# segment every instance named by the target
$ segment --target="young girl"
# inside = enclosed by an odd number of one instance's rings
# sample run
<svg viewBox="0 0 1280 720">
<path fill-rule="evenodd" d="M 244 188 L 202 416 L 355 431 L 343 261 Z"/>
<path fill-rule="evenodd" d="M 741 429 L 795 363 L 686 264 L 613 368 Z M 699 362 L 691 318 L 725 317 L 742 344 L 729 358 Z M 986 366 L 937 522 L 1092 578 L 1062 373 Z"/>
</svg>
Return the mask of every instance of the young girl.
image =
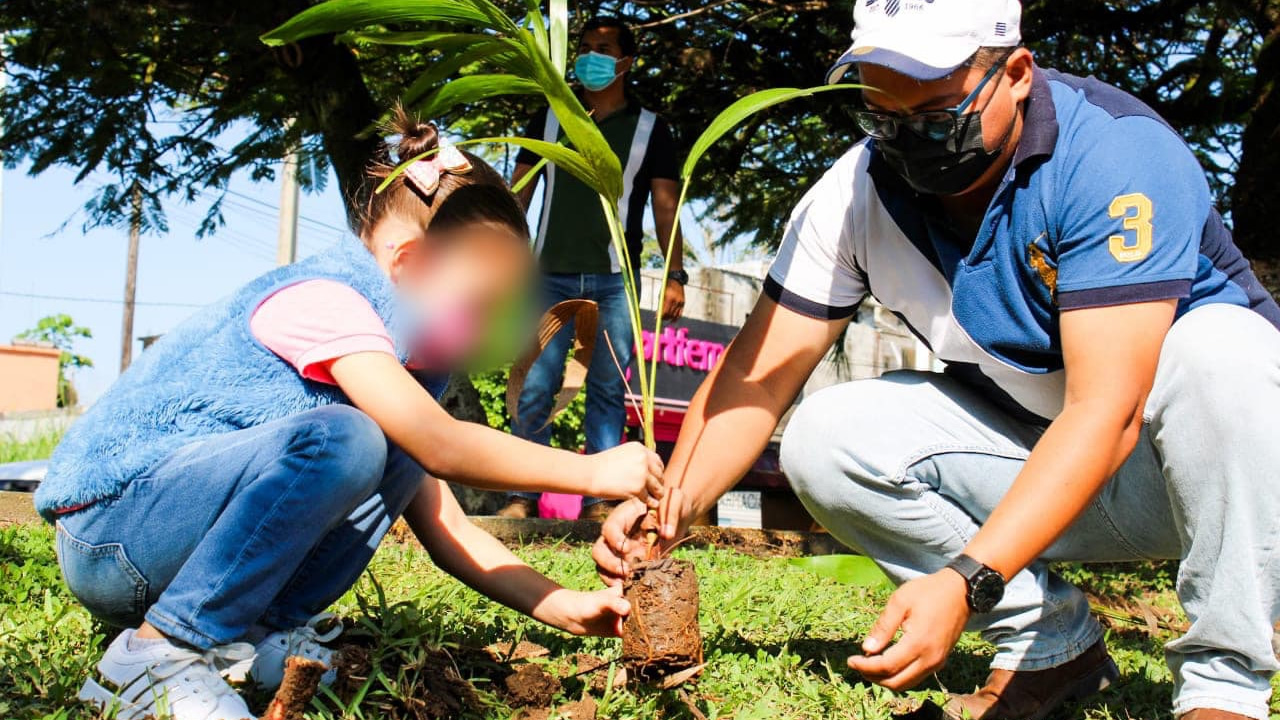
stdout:
<svg viewBox="0 0 1280 720">
<path fill-rule="evenodd" d="M 56 524 L 60 567 L 71 590 L 97 618 L 130 628 L 114 639 L 80 697 L 130 720 L 163 713 L 177 720 L 240 720 L 252 714 L 224 677 L 248 675 L 261 686 L 278 686 L 287 654 L 331 660 L 313 619 L 356 582 L 388 528 L 401 513 L 438 565 L 484 594 L 550 625 L 578 634 L 614 634 L 629 607 L 616 592 L 577 593 L 562 588 L 525 565 L 494 539 L 468 522 L 442 478 L 488 489 L 556 491 L 657 502 L 662 466 L 657 456 L 634 444 L 591 457 L 553 450 L 449 417 L 418 380 L 460 362 L 531 271 L 527 226 L 521 209 L 497 172 L 475 157 L 444 145 L 371 198 L 359 227 L 360 237 L 299 263 L 270 272 L 182 324 L 141 357 L 68 432 L 35 499 L 42 516 Z M 438 148 L 437 130 L 398 115 L 402 160 Z M 391 166 L 377 162 L 373 175 L 386 178 Z"/>
</svg>

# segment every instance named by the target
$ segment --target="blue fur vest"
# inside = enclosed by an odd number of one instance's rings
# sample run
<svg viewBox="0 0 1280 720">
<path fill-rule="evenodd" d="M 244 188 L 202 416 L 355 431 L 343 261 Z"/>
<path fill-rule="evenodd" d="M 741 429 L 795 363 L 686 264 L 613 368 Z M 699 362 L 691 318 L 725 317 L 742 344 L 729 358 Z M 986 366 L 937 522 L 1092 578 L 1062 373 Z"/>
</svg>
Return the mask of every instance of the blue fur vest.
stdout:
<svg viewBox="0 0 1280 720">
<path fill-rule="evenodd" d="M 293 367 L 260 344 L 250 331 L 250 316 L 263 300 L 284 287 L 312 279 L 330 279 L 347 284 L 368 300 L 388 329 L 402 364 L 408 357 L 409 314 L 398 302 L 395 289 L 366 248 L 354 239 L 345 239 L 330 249 L 295 264 L 276 269 L 251 282 L 223 301 L 197 312 L 147 350 L 69 430 L 52 457 L 49 472 L 35 495 L 36 508 L 46 519 L 53 520 L 57 511 L 119 496 L 128 483 L 183 446 L 206 437 L 252 427 L 327 405 L 350 402 L 337 387 L 304 379 Z M 419 378 L 436 395 L 447 380 Z"/>
</svg>

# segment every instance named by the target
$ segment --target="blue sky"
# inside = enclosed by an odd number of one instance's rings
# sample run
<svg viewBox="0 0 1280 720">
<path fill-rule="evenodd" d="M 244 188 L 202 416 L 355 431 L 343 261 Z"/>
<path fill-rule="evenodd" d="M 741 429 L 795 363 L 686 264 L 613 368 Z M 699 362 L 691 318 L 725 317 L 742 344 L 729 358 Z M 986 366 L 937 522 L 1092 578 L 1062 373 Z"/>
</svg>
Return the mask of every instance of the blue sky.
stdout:
<svg viewBox="0 0 1280 720">
<path fill-rule="evenodd" d="M 0 345 L 49 314 L 66 313 L 93 331 L 94 339 L 82 341 L 78 351 L 94 360 L 95 368 L 81 370 L 75 379 L 82 401 L 92 401 L 116 378 L 119 368 L 123 287 L 128 239 L 126 230 L 109 228 L 83 232 L 81 208 L 97 186 L 92 176 L 76 187 L 71 170 L 53 169 L 33 179 L 19 168 L 4 171 L 0 227 Z M 143 236 L 139 258 L 135 336 L 163 333 L 201 306 L 216 300 L 274 266 L 279 185 L 236 180 L 226 207 L 227 226 L 212 237 L 195 240 L 195 229 L 208 204 L 168 203 L 170 232 L 163 236 Z M 346 226 L 337 184 L 331 181 L 323 193 L 302 195 L 298 256 L 304 257 L 334 242 Z"/>
</svg>

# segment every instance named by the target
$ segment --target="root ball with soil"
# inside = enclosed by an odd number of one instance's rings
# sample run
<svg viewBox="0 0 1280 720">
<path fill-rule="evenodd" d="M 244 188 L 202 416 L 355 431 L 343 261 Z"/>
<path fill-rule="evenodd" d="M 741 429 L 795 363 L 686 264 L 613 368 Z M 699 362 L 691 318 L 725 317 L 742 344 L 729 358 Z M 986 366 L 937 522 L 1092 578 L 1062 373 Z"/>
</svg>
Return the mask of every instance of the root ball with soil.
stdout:
<svg viewBox="0 0 1280 720">
<path fill-rule="evenodd" d="M 697 577 L 692 563 L 667 557 L 636 564 L 624 584 L 624 595 L 631 605 L 631 611 L 624 622 L 622 637 L 622 659 L 632 676 L 644 682 L 658 682 L 669 675 L 702 664 L 702 642 L 698 624 L 699 600 Z"/>
</svg>

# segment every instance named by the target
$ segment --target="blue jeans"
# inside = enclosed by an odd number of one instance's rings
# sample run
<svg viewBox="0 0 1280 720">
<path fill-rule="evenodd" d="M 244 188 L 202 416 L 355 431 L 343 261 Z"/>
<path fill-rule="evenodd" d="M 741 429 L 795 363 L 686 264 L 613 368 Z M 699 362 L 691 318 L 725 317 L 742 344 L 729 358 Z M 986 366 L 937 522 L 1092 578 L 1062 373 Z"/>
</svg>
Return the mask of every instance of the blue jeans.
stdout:
<svg viewBox="0 0 1280 720">
<path fill-rule="evenodd" d="M 1280 333 L 1258 314 L 1235 306 L 1210 305 L 1192 311 L 1175 322 L 1164 343 L 1138 446 L 1086 511 L 1040 560 L 1010 579 L 1004 599 L 991 613 L 972 618 L 970 625 L 997 646 L 994 668 L 1037 671 L 1072 660 L 1104 636 L 1084 593 L 1050 570 L 1050 561 L 1118 561 L 1144 559 L 1180 559 L 1176 589 L 1191 624 L 1187 633 L 1165 647 L 1175 686 L 1174 715 L 1210 707 L 1266 720 L 1271 677 L 1280 667 L 1272 646 L 1273 626 L 1280 617 L 1280 452 L 1274 426 L 1280 406 Z M 976 392 L 947 377 L 928 373 L 903 372 L 828 388 L 805 399 L 791 419 L 782 444 L 783 468 L 803 503 L 834 536 L 874 558 L 896 583 L 939 570 L 965 547 L 1013 483 L 1043 430 L 1017 421 Z"/>
<path fill-rule="evenodd" d="M 133 626 L 145 619 L 166 635 L 203 650 L 244 639 L 250 628 L 293 629 L 330 605 L 358 580 L 382 538 L 418 490 L 426 472 L 406 454 L 391 444 L 372 419 L 352 407 L 334 404 L 282 420 L 202 440 L 177 451 L 126 487 L 122 495 L 59 518 L 56 528 L 59 563 L 69 588 L 94 615 L 112 624 Z"/>
<path fill-rule="evenodd" d="M 543 312 L 564 300 L 581 299 L 596 301 L 599 309 L 598 333 L 586 381 L 584 429 L 588 455 L 620 445 L 626 421 L 625 397 L 627 387 L 617 368 L 630 368 L 634 353 L 634 336 L 628 313 L 623 274 L 543 274 L 542 279 Z M 512 431 L 516 436 L 542 444 L 549 444 L 551 427 L 543 427 L 554 404 L 555 397 L 562 386 L 565 366 L 573 338 L 573 329 L 571 324 L 555 336 L 529 371 L 518 405 L 519 422 L 513 424 Z M 536 501 L 539 493 L 512 493 L 512 495 Z M 584 498 L 584 506 L 599 503 L 600 498 Z"/>
</svg>

